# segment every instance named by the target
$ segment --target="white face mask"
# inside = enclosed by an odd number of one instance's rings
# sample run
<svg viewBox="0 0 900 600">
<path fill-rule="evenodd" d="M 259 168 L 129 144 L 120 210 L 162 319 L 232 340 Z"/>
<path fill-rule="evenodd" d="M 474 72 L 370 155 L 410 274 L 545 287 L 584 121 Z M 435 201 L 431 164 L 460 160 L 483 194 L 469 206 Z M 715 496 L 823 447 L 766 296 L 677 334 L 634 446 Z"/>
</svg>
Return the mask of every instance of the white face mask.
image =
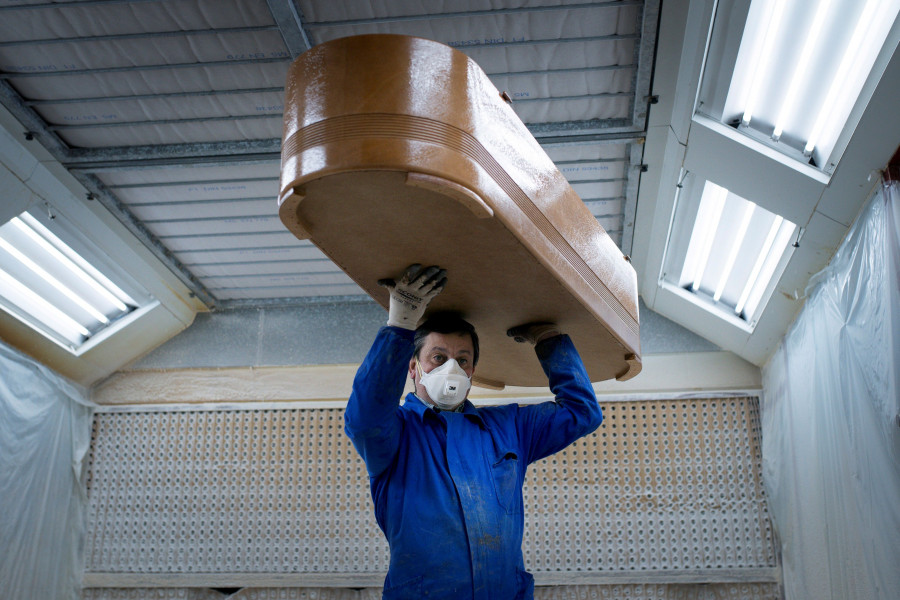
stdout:
<svg viewBox="0 0 900 600">
<path fill-rule="evenodd" d="M 465 372 L 459 365 L 456 360 L 451 358 L 441 365 L 426 373 L 422 370 L 421 365 L 416 361 L 420 376 L 419 382 L 424 386 L 431 401 L 439 408 L 445 410 L 453 409 L 463 402 L 471 386 L 471 381 Z"/>
</svg>

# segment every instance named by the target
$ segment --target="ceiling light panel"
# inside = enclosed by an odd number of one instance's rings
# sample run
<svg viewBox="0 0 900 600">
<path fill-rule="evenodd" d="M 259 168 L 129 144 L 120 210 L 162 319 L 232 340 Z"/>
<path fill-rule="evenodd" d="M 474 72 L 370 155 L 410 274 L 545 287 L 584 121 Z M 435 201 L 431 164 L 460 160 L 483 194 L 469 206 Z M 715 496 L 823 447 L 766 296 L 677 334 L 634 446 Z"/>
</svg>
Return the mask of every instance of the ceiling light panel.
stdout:
<svg viewBox="0 0 900 600">
<path fill-rule="evenodd" d="M 104 273 L 104 265 L 93 264 L 99 256 L 87 256 L 77 251 L 57 234 L 65 235 L 65 226 L 53 231 L 34 214 L 25 212 L 0 227 L 0 308 L 74 353 L 92 337 L 129 313 L 150 301 L 146 294 L 135 294 L 133 286 L 123 286 L 114 282 L 115 275 Z M 58 217 L 54 215 L 45 220 L 54 221 Z M 129 292 L 122 287 L 131 287 Z"/>
<path fill-rule="evenodd" d="M 796 230 L 796 225 L 709 181 L 695 181 L 689 176 L 680 189 L 661 280 L 671 288 L 679 290 L 701 305 L 731 319 L 738 318 L 753 328 L 793 249 L 792 243 Z"/>
<path fill-rule="evenodd" d="M 813 1 L 751 0 L 742 30 L 729 22 L 744 14 L 732 6 L 720 7 L 717 13 L 698 108 L 703 114 L 737 127 L 751 137 L 765 142 L 798 160 L 810 163 L 827 172 L 832 172 L 840 157 L 841 139 L 848 137 L 844 127 L 853 125 L 852 113 L 869 77 L 881 75 L 873 69 L 900 12 L 900 0 L 817 0 Z"/>
</svg>

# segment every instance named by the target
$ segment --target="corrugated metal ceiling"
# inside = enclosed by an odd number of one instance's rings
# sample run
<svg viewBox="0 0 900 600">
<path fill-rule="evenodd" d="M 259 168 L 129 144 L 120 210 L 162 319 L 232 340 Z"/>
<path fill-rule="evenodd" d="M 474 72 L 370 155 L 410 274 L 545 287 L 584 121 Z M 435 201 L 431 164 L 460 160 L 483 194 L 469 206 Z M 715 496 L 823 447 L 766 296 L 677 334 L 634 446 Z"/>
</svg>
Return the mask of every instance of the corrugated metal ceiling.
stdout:
<svg viewBox="0 0 900 600">
<path fill-rule="evenodd" d="M 625 254 L 630 253 L 658 12 L 658 0 L 574 2 L 501 0 L 362 2 L 347 0 L 75 0 L 67 2 L 6 2 L 0 11 L 0 99 L 40 142 L 186 282 L 212 308 L 293 302 L 309 298 L 358 296 L 363 292 L 309 242 L 298 241 L 279 223 L 276 206 L 285 74 L 292 58 L 315 44 L 339 37 L 367 33 L 399 33 L 429 38 L 454 46 L 472 57 L 513 100 L 513 107 Z"/>
</svg>

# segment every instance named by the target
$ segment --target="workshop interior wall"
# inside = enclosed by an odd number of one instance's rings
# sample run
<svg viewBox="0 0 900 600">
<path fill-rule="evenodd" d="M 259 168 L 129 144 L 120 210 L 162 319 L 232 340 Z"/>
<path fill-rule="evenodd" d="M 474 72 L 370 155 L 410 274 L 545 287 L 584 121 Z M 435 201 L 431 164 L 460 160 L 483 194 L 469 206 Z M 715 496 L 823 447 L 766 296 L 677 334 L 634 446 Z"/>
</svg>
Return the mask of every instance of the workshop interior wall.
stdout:
<svg viewBox="0 0 900 600">
<path fill-rule="evenodd" d="M 540 598 L 608 597 L 701 599 L 781 597 L 777 580 L 779 549 L 784 555 L 787 598 L 893 598 L 899 596 L 897 571 L 900 489 L 897 366 L 898 317 L 898 217 L 895 183 L 872 201 L 807 300 L 807 306 L 765 371 L 761 437 L 754 396 L 606 402 L 608 420 L 600 432 L 547 463 L 535 465 L 529 485 L 529 565 L 538 575 Z M 366 496 L 341 435 L 334 431 L 336 408 L 242 407 L 109 407 L 96 414 L 91 452 L 86 598 L 376 598 L 380 538 L 372 531 Z M 4 398 L 2 425 L 3 560 L 0 564 L 5 591 L 36 590 L 70 585 L 77 554 L 80 461 L 92 414 L 78 390 L 28 358 L 2 347 Z M 311 427 L 321 418 L 329 458 L 346 457 L 332 464 L 329 510 L 324 503 L 309 504 L 312 513 L 260 513 L 289 475 L 312 477 L 312 498 L 329 468 L 302 456 L 282 457 L 271 434 L 291 436 L 286 425 L 263 432 L 262 419 Z M 308 534 L 324 558 L 340 557 L 350 569 L 337 575 L 362 577 L 354 587 L 333 588 L 335 573 L 310 571 L 297 579 L 306 543 L 280 544 Z M 214 419 L 238 419 L 247 444 L 261 444 L 265 432 L 268 453 L 256 456 L 222 434 Z M 655 410 L 655 429 L 629 429 L 630 410 Z M 363 534 L 334 545 L 333 533 L 357 520 Z M 110 441 L 124 441 L 122 457 L 102 463 Z M 280 501 L 298 503 L 305 498 L 295 488 Z M 235 546 L 216 546 L 216 542 L 243 533 Z M 285 470 L 280 460 L 292 460 L 306 469 Z M 219 568 L 212 580 L 193 568 Z M 212 523 L 223 538 L 201 536 Z M 331 511 L 335 506 L 352 514 L 340 520 Z M 749 490 L 759 516 L 754 517 L 745 496 Z M 569 514 L 546 509 L 569 503 Z M 235 501 L 253 517 L 232 512 Z M 247 571 L 268 562 L 268 572 Z M 200 539 L 202 551 L 186 542 Z M 756 483 L 763 472 L 767 486 Z"/>
</svg>

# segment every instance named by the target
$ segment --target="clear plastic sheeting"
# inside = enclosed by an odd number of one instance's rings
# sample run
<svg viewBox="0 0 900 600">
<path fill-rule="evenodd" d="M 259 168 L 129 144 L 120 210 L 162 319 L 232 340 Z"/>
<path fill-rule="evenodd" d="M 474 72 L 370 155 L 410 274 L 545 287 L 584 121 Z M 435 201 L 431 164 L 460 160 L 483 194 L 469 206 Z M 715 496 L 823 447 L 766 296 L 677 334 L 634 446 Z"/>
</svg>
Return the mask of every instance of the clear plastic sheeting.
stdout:
<svg viewBox="0 0 900 600">
<path fill-rule="evenodd" d="M 83 391 L 43 366 L 0 343 L 0 507 L 0 597 L 20 600 L 77 599 L 83 570 L 82 545 L 84 528 L 85 496 L 82 479 L 83 461 L 89 447 L 92 411 Z"/>
<path fill-rule="evenodd" d="M 806 305 L 762 374 L 765 394 L 762 406 L 764 475 L 775 526 L 782 542 L 785 595 L 788 600 L 811 598 L 819 600 L 900 599 L 900 433 L 898 386 L 900 361 L 900 185 L 896 181 L 879 190 L 860 216 L 829 266 L 815 277 Z"/>
</svg>

